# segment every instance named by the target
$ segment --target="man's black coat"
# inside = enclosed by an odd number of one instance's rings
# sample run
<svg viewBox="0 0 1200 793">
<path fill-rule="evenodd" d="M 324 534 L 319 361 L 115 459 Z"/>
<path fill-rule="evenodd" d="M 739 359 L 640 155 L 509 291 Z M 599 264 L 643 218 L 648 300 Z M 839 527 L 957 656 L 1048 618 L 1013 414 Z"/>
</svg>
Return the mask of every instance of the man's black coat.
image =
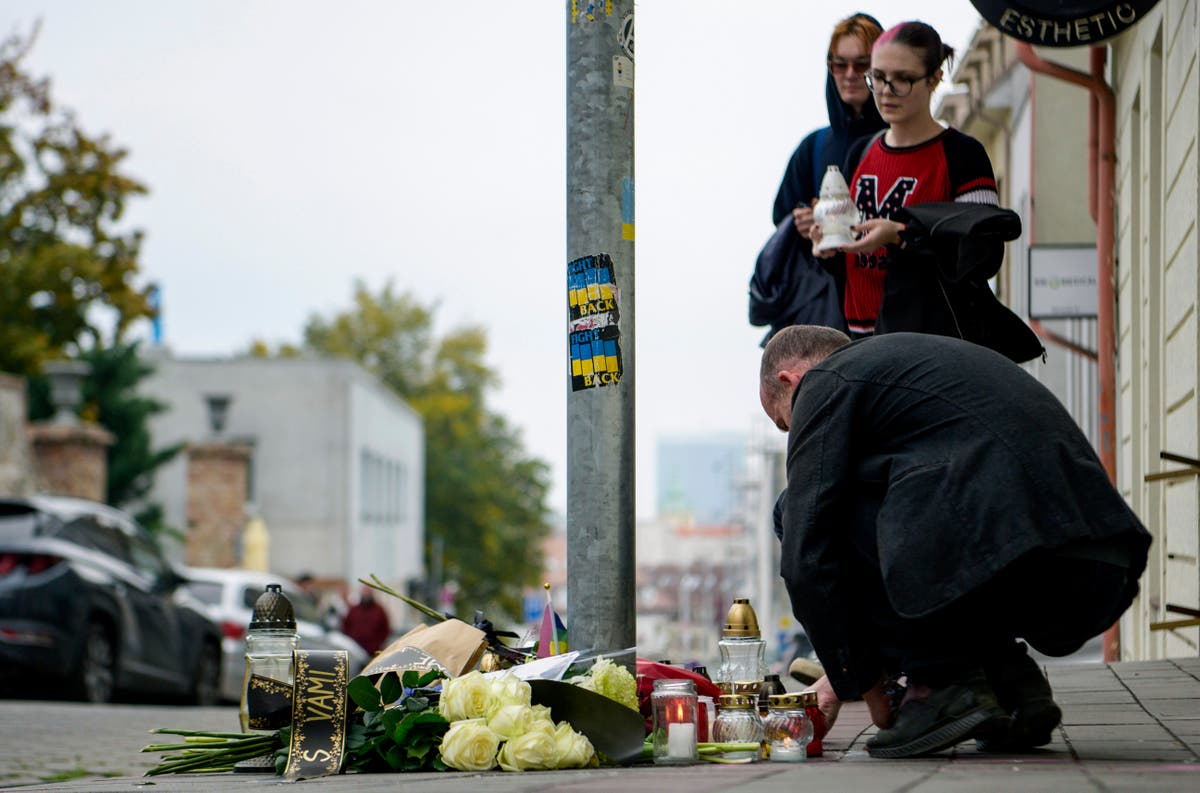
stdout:
<svg viewBox="0 0 1200 793">
<path fill-rule="evenodd" d="M 1054 548 L 1074 540 L 1130 534 L 1134 549 L 1148 549 L 1150 536 L 1111 484 L 1092 447 L 1054 395 L 1028 373 L 996 352 L 957 339 L 927 334 L 896 333 L 860 340 L 840 349 L 805 374 L 794 394 L 787 457 L 787 490 L 784 498 L 781 570 L 797 617 L 806 629 L 840 699 L 853 699 L 875 683 L 882 669 L 868 629 L 851 607 L 849 533 L 864 514 L 874 516 L 880 570 L 889 601 L 900 615 L 911 618 L 934 613 L 983 584 L 1024 553 L 1041 548 Z M 1143 551 L 1131 570 L 1135 581 L 1146 561 Z"/>
</svg>

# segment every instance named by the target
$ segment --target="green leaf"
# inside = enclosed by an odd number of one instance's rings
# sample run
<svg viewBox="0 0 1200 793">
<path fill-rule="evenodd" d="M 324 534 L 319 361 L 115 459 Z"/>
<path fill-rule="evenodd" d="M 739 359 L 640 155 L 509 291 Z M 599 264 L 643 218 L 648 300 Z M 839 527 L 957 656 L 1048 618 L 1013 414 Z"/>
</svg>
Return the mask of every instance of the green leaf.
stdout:
<svg viewBox="0 0 1200 793">
<path fill-rule="evenodd" d="M 356 676 L 348 685 L 347 692 L 356 705 L 369 713 L 373 713 L 382 709 L 382 703 L 380 693 L 368 677 Z"/>
<path fill-rule="evenodd" d="M 398 744 L 404 744 L 411 730 L 421 725 L 431 725 L 434 729 L 429 730 L 439 736 L 445 733 L 449 728 L 449 723 L 438 713 L 431 711 L 425 711 L 418 713 L 410 713 L 404 717 L 392 732 L 391 739 Z"/>
<path fill-rule="evenodd" d="M 381 693 L 381 698 L 384 705 L 390 705 L 398 701 L 403 694 L 403 688 L 395 672 L 387 672 L 380 682 L 379 689 Z"/>
<path fill-rule="evenodd" d="M 427 687 L 432 683 L 440 679 L 444 679 L 446 676 L 441 670 L 435 669 L 431 669 L 420 676 L 414 687 L 418 688 Z"/>
<path fill-rule="evenodd" d="M 393 746 L 385 753 L 384 758 L 388 764 L 392 769 L 399 770 L 403 769 L 407 758 L 406 753 L 400 746 Z"/>
<path fill-rule="evenodd" d="M 412 712 L 421 712 L 429 708 L 429 701 L 426 697 L 410 696 L 404 700 L 404 706 L 407 711 Z"/>
<path fill-rule="evenodd" d="M 450 770 L 448 766 L 442 761 L 440 755 L 435 755 L 432 762 L 433 768 L 438 771 L 446 771 Z"/>
<path fill-rule="evenodd" d="M 409 689 L 413 689 L 419 687 L 420 674 L 415 670 L 409 669 L 404 671 L 402 680 L 404 688 Z"/>
<path fill-rule="evenodd" d="M 392 708 L 383 712 L 381 719 L 382 731 L 386 734 L 392 733 L 396 726 L 406 714 L 405 710 L 401 708 Z"/>
<path fill-rule="evenodd" d="M 347 751 L 353 751 L 364 744 L 367 739 L 367 728 L 360 722 L 348 724 L 345 735 L 345 743 Z"/>
</svg>

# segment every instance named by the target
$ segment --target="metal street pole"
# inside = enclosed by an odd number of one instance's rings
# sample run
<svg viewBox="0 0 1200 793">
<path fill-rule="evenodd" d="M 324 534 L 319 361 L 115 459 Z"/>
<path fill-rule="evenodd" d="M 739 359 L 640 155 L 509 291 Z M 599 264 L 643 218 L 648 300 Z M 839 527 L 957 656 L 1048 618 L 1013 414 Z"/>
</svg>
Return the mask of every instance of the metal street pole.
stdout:
<svg viewBox="0 0 1200 793">
<path fill-rule="evenodd" d="M 634 170 L 633 0 L 567 0 L 567 298 L 570 365 L 567 393 L 568 492 L 567 499 L 568 626 L 572 648 L 613 651 L 635 646 L 634 291 Z"/>
</svg>

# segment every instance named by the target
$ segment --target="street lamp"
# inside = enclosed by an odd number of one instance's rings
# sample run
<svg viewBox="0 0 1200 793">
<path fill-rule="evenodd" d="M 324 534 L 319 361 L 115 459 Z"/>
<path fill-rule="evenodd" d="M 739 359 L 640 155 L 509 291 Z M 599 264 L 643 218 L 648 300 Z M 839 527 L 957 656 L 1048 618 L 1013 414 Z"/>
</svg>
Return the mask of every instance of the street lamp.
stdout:
<svg viewBox="0 0 1200 793">
<path fill-rule="evenodd" d="M 82 382 L 90 370 L 90 365 L 83 361 L 61 360 L 47 362 L 42 369 L 50 382 L 50 398 L 56 412 L 52 419 L 54 423 L 66 425 L 77 425 L 79 421 L 77 412 L 82 400 Z"/>
</svg>

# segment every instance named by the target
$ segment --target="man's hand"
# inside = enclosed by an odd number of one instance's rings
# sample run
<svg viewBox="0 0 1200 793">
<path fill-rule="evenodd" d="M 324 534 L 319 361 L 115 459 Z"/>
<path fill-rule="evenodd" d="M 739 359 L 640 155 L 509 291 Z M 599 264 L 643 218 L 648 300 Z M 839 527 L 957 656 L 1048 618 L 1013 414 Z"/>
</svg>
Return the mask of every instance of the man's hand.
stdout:
<svg viewBox="0 0 1200 793">
<path fill-rule="evenodd" d="M 842 704 L 838 699 L 829 681 L 827 676 L 822 676 L 814 682 L 812 688 L 817 692 L 818 708 L 824 715 L 827 729 L 831 729 L 837 718 Z"/>
</svg>

